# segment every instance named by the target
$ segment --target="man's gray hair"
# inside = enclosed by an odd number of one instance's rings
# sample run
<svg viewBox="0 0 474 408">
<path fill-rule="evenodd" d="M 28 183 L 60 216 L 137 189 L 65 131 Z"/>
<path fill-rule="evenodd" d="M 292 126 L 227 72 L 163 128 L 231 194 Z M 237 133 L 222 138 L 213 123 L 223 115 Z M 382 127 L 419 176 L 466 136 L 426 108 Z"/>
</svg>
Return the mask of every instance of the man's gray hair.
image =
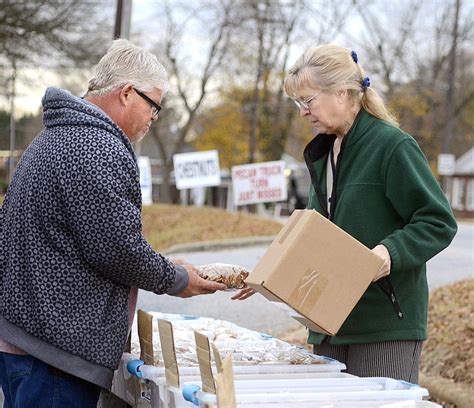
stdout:
<svg viewBox="0 0 474 408">
<path fill-rule="evenodd" d="M 92 77 L 89 81 L 87 95 L 98 96 L 105 95 L 127 84 L 131 84 L 137 89 L 143 92 L 148 92 L 159 88 L 163 94 L 167 92 L 169 87 L 168 75 L 164 67 L 158 60 L 156 56 L 124 39 L 114 40 L 108 51 L 94 68 Z"/>
</svg>

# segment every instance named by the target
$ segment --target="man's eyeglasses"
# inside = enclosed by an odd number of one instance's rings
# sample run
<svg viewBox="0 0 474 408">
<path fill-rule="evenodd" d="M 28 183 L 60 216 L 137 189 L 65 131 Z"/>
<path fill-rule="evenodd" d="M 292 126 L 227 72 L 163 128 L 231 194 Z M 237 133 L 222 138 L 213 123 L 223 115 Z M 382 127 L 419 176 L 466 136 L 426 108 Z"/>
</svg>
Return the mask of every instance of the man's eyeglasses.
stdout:
<svg viewBox="0 0 474 408">
<path fill-rule="evenodd" d="M 323 91 L 320 91 L 311 97 L 305 100 L 299 99 L 293 99 L 294 103 L 297 105 L 298 109 L 310 110 L 310 106 L 311 102 L 317 98 Z"/>
<path fill-rule="evenodd" d="M 162 108 L 162 107 L 146 95 L 142 92 L 134 88 L 135 92 L 145 100 L 149 103 L 152 108 L 152 120 L 155 121 L 157 120 L 158 116 L 159 113 Z"/>
</svg>

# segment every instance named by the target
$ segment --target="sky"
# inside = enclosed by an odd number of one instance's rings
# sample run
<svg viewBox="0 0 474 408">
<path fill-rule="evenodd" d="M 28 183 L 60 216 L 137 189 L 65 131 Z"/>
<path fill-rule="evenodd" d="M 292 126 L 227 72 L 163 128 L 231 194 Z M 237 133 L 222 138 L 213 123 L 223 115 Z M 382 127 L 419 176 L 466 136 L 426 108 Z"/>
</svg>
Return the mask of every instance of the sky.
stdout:
<svg viewBox="0 0 474 408">
<path fill-rule="evenodd" d="M 35 113 L 41 108 L 41 99 L 47 86 L 61 86 L 61 80 L 54 72 L 39 68 L 34 69 L 25 69 L 18 75 L 22 78 L 18 81 L 17 92 L 16 107 L 17 117 L 21 116 L 27 113 Z M 151 45 L 152 41 L 147 41 L 147 39 L 154 39 L 162 33 L 164 28 L 155 16 L 153 11 L 157 4 L 163 2 L 156 0 L 132 0 L 132 12 L 131 35 L 132 39 L 136 38 L 140 38 L 140 44 L 146 47 Z M 199 36 L 203 33 L 195 33 L 180 44 L 180 46 L 185 48 L 185 52 L 193 62 L 194 64 L 198 63 L 203 48 Z M 349 17 L 344 27 L 344 31 L 357 37 L 362 28 L 362 24 L 357 14 L 353 13 Z M 290 56 L 290 61 L 294 61 L 308 43 L 303 43 L 293 48 L 293 52 Z M 387 0 L 379 0 L 378 2 L 380 7 L 394 7 L 393 3 Z M 439 0 L 429 0 L 427 4 L 431 4 L 434 8 Z M 8 104 L 3 102 L 2 108 L 9 110 Z M 115 1 L 110 2 L 111 7 L 115 7 Z M 411 0 L 399 0 L 406 3 Z M 323 0 L 313 0 L 316 3 Z M 193 3 L 195 0 L 188 0 Z M 113 17 L 115 13 L 111 13 Z M 308 38 L 308 42 L 312 39 Z M 113 34 L 111 31 L 111 38 Z"/>
<path fill-rule="evenodd" d="M 41 68 L 30 68 L 19 71 L 16 91 L 17 95 L 15 102 L 16 117 L 20 117 L 26 114 L 35 114 L 41 109 L 41 99 L 47 87 L 52 86 L 61 86 L 61 78 L 53 71 Z M 160 25 L 156 23 L 153 18 L 153 9 L 159 2 L 156 0 L 132 0 L 132 10 L 131 37 L 139 35 L 141 41 L 145 42 L 144 46 L 146 47 L 146 36 L 153 32 L 158 32 Z M 187 47 L 187 52 L 193 60 L 198 59 L 202 48 L 198 36 L 194 36 L 183 43 L 182 46 Z M 0 108 L 10 111 L 9 101 L 0 101 Z M 349 24 L 354 24 L 354 21 L 350 21 Z"/>
</svg>

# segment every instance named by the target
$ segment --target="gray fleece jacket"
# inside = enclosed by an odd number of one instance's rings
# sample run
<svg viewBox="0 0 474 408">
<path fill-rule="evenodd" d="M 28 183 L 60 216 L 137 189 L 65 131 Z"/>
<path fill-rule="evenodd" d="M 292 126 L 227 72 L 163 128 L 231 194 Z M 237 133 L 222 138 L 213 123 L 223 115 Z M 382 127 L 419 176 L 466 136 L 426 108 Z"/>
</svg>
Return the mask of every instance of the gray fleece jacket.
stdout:
<svg viewBox="0 0 474 408">
<path fill-rule="evenodd" d="M 49 88 L 43 99 L 45 128 L 33 141 L 22 156 L 0 212 L 0 337 L 43 361 L 64 371 L 106 388 L 110 387 L 114 369 L 118 367 L 127 335 L 127 306 L 130 287 L 137 287 L 160 294 L 177 294 L 187 286 L 188 276 L 184 268 L 176 266 L 151 248 L 142 235 L 141 214 L 141 196 L 136 158 L 128 139 L 121 129 L 98 107 L 59 89 Z"/>
</svg>

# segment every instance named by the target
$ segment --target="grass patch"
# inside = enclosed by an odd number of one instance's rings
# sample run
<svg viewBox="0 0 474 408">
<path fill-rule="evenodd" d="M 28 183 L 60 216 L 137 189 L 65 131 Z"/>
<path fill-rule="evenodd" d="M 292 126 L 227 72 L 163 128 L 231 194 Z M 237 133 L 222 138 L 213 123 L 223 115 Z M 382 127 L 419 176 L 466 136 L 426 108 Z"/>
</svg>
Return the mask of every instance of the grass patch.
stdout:
<svg viewBox="0 0 474 408">
<path fill-rule="evenodd" d="M 147 240 L 155 250 L 162 251 L 176 244 L 255 236 L 276 235 L 283 226 L 279 222 L 240 212 L 231 213 L 220 209 L 205 207 L 200 208 L 188 206 L 156 205 L 142 207 L 143 232 Z"/>
<path fill-rule="evenodd" d="M 143 206 L 142 214 L 143 232 L 146 239 L 156 251 L 162 251 L 176 244 L 191 243 L 233 238 L 241 238 L 255 236 L 266 236 L 276 235 L 282 227 L 282 223 L 253 215 L 240 212 L 231 213 L 221 209 L 205 207 L 200 208 L 188 206 L 160 205 Z M 0 207 L 4 197 L 0 195 Z"/>
</svg>

